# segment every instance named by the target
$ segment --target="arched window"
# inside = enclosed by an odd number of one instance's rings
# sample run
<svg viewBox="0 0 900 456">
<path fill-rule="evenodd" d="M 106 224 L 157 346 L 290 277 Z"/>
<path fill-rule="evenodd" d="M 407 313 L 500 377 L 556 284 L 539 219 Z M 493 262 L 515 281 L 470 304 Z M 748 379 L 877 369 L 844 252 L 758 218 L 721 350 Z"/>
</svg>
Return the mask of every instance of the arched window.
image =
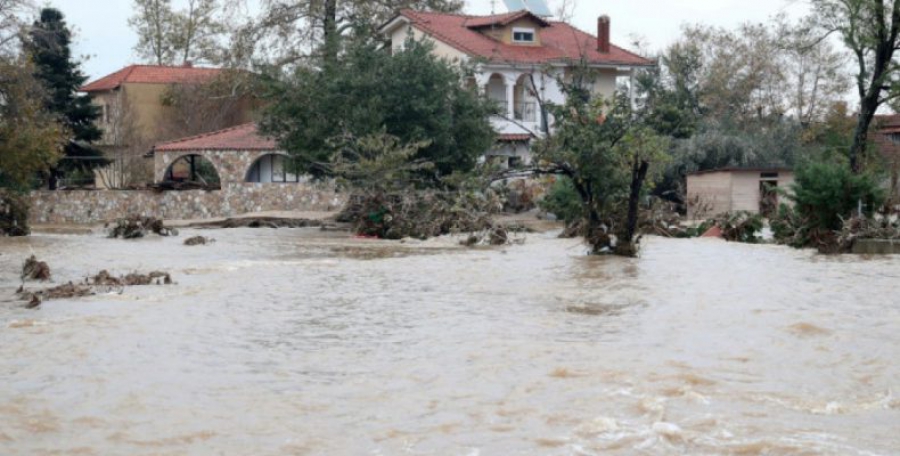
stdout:
<svg viewBox="0 0 900 456">
<path fill-rule="evenodd" d="M 180 157 L 176 160 L 168 167 L 164 176 L 164 181 L 182 183 L 189 182 L 202 184 L 208 186 L 221 186 L 221 180 L 218 172 L 213 164 L 207 159 L 200 155 L 193 154 Z"/>
<path fill-rule="evenodd" d="M 296 172 L 290 162 L 290 158 L 283 155 L 275 154 L 269 154 L 261 157 L 251 166 L 247 173 L 246 182 L 255 183 L 296 183 L 300 182 L 300 176 Z"/>
</svg>

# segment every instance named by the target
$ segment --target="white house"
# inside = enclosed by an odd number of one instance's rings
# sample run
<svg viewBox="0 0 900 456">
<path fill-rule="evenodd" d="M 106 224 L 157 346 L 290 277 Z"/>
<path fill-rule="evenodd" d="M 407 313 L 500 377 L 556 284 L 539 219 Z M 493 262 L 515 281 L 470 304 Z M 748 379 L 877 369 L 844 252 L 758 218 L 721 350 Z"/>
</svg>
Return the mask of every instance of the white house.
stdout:
<svg viewBox="0 0 900 456">
<path fill-rule="evenodd" d="M 532 140 L 543 136 L 545 129 L 552 129 L 552 119 L 543 119 L 538 100 L 561 105 L 566 99 L 557 81 L 569 75 L 573 67 L 583 61 L 598 72 L 593 91 L 607 97 L 613 96 L 619 78 L 632 77 L 637 68 L 652 66 L 653 62 L 610 43 L 610 19 L 606 15 L 598 18 L 598 36 L 593 36 L 566 23 L 548 20 L 525 10 L 490 16 L 475 16 L 405 10 L 381 28 L 394 50 L 401 49 L 409 35 L 418 40 L 426 38 L 434 42 L 436 54 L 442 58 L 474 64 L 477 72 L 473 81 L 485 94 L 505 107 L 505 113 L 490 119 L 498 133 L 499 143 L 488 155 L 506 165 L 527 164 L 531 161 L 530 144 Z"/>
</svg>

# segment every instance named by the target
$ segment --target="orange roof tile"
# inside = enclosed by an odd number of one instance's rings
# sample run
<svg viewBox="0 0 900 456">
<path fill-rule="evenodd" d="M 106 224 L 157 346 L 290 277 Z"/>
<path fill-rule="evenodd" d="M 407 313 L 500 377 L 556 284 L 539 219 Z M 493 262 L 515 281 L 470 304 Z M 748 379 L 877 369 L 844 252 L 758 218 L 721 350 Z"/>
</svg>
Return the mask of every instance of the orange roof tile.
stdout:
<svg viewBox="0 0 900 456">
<path fill-rule="evenodd" d="M 529 64 L 562 63 L 580 60 L 584 56 L 590 64 L 599 65 L 634 66 L 652 66 L 653 62 L 612 44 L 610 53 L 598 52 L 597 37 L 562 22 L 550 21 L 540 32 L 542 46 L 523 46 L 503 43 L 473 29 L 488 24 L 513 20 L 530 15 L 530 13 L 522 12 L 496 16 L 474 16 L 404 10 L 397 16 L 405 18 L 416 27 L 437 39 L 446 43 L 471 56 L 501 63 L 525 63 Z"/>
<path fill-rule="evenodd" d="M 204 68 L 185 66 L 177 66 L 132 65 L 81 87 L 81 92 L 94 92 L 112 90 L 118 88 L 124 83 L 163 84 L 202 82 L 212 78 L 221 73 L 222 69 L 214 68 Z"/>
<path fill-rule="evenodd" d="M 277 143 L 274 139 L 266 138 L 259 134 L 256 122 L 245 124 L 226 129 L 164 143 L 155 146 L 154 151 L 168 152 L 175 151 L 198 151 L 202 150 L 231 151 L 273 151 L 278 149 Z"/>
</svg>

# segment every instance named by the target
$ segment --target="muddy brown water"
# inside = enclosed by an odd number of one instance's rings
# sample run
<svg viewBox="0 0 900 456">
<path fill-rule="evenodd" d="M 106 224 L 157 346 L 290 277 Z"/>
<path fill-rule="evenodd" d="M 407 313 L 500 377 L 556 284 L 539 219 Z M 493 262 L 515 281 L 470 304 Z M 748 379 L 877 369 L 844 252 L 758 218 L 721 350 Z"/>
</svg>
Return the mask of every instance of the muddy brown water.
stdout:
<svg viewBox="0 0 900 456">
<path fill-rule="evenodd" d="M 900 455 L 900 257 L 825 257 L 779 247 L 730 244 L 715 240 L 647 240 L 641 259 L 586 258 L 579 242 L 532 234 L 523 246 L 465 251 L 444 240 L 402 245 L 323 234 L 315 230 L 238 230 L 184 231 L 180 237 L 122 241 L 95 235 L 40 234 L 27 239 L 0 239 L 0 454 L 7 455 L 668 455 L 673 454 Z M 166 287 L 141 287 L 86 298 L 48 302 L 33 311 L 7 300 L 18 285 L 18 268 L 32 251 L 52 267 L 56 284 L 108 269 L 114 274 L 167 270 L 178 284 Z M 198 233 L 218 240 L 210 246 L 184 247 L 182 240 Z"/>
</svg>

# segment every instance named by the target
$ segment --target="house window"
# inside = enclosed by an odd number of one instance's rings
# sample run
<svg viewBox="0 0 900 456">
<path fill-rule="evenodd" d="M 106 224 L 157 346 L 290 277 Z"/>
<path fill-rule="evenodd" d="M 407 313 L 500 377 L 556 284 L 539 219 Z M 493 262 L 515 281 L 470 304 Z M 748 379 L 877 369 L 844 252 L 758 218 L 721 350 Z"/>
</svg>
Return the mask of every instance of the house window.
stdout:
<svg viewBox="0 0 900 456">
<path fill-rule="evenodd" d="M 895 134 L 890 134 L 888 135 L 891 142 L 895 145 L 900 145 L 900 134 L 894 133 Z"/>
<path fill-rule="evenodd" d="M 518 43 L 535 43 L 535 30 L 526 28 L 513 28 L 513 42 Z"/>
</svg>

